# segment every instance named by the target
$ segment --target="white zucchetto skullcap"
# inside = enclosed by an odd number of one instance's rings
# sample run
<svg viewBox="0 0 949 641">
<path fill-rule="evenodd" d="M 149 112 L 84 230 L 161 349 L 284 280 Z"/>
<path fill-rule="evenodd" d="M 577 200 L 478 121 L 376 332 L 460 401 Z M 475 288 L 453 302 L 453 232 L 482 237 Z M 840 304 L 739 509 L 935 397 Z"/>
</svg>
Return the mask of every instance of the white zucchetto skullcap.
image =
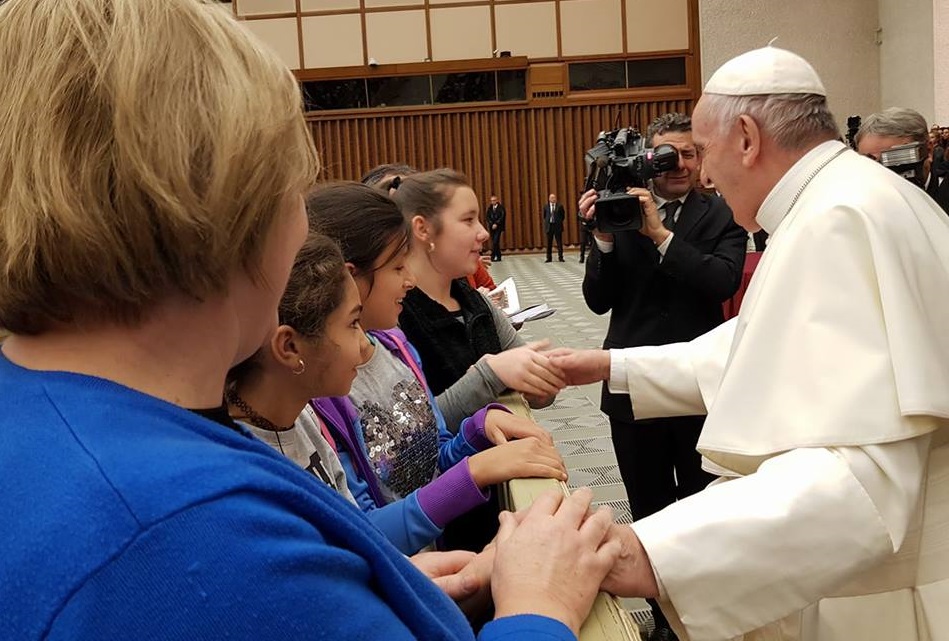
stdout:
<svg viewBox="0 0 949 641">
<path fill-rule="evenodd" d="M 804 59 L 795 53 L 769 45 L 740 55 L 725 63 L 714 73 L 705 86 L 704 93 L 734 96 L 789 94 L 814 94 L 826 97 L 826 90 L 814 68 Z"/>
</svg>

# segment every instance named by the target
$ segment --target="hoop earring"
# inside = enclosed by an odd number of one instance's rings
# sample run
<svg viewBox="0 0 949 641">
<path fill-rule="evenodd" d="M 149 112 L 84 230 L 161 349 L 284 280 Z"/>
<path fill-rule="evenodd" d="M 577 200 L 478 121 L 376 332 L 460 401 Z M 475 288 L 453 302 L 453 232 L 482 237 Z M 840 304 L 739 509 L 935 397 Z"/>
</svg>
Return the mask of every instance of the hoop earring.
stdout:
<svg viewBox="0 0 949 641">
<path fill-rule="evenodd" d="M 299 360 L 299 367 L 300 368 L 292 370 L 293 375 L 299 375 L 303 374 L 306 370 L 306 366 L 305 363 L 302 358 L 300 359 Z"/>
</svg>

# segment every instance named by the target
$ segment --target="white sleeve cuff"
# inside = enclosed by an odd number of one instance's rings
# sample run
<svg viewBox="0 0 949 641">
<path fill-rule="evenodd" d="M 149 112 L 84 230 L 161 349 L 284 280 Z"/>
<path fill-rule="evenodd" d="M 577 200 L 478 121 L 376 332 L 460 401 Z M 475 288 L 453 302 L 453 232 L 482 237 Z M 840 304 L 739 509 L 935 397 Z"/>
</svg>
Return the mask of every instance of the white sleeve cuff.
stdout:
<svg viewBox="0 0 949 641">
<path fill-rule="evenodd" d="M 611 393 L 618 394 L 628 393 L 628 380 L 625 350 L 619 349 L 610 349 L 610 375 L 608 383 L 608 388 Z"/>
<path fill-rule="evenodd" d="M 610 241 L 605 241 L 598 238 L 594 235 L 594 241 L 601 253 L 609 253 L 613 252 L 614 248 L 614 242 Z"/>
<path fill-rule="evenodd" d="M 674 232 L 670 232 L 666 238 L 662 243 L 657 246 L 657 249 L 661 257 L 664 257 L 667 250 L 674 236 Z"/>
</svg>

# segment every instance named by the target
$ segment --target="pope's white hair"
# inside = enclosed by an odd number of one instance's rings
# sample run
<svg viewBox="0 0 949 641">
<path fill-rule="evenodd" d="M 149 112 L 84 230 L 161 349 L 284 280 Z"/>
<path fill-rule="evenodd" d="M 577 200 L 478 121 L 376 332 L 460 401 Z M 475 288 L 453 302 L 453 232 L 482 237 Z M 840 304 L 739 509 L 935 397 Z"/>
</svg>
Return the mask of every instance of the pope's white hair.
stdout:
<svg viewBox="0 0 949 641">
<path fill-rule="evenodd" d="M 729 96 L 717 94 L 705 94 L 703 98 L 706 107 L 721 135 L 727 134 L 740 115 L 747 115 L 755 121 L 765 135 L 773 139 L 778 146 L 786 150 L 797 151 L 805 148 L 814 143 L 832 138 L 840 138 L 839 130 L 833 116 L 828 108 L 826 98 L 816 94 L 783 94 L 740 96 Z"/>
</svg>

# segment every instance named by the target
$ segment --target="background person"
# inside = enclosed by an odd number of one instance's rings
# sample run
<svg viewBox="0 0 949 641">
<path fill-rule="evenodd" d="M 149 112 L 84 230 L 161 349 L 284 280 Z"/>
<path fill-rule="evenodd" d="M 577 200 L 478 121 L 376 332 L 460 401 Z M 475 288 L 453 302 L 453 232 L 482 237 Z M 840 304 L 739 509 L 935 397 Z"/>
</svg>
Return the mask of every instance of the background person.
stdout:
<svg viewBox="0 0 949 641">
<path fill-rule="evenodd" d="M 506 218 L 506 209 L 500 202 L 496 195 L 492 195 L 485 213 L 488 228 L 491 235 L 491 258 L 492 262 L 496 262 L 501 261 L 502 257 L 501 248 L 501 238 L 505 230 Z"/>
<path fill-rule="evenodd" d="M 943 150 L 931 144 L 924 117 L 914 110 L 901 107 L 892 107 L 881 112 L 872 114 L 863 120 L 855 138 L 858 152 L 880 162 L 883 152 L 893 147 L 918 142 L 922 147 L 923 158 L 912 181 L 923 189 L 942 207 L 945 212 L 949 213 L 949 187 L 941 188 L 940 181 L 947 173 L 943 156 Z"/>
<path fill-rule="evenodd" d="M 546 237 L 546 263 L 552 262 L 552 243 L 556 241 L 558 252 L 558 261 L 564 263 L 562 241 L 563 225 L 565 217 L 565 212 L 563 206 L 557 202 L 557 196 L 554 194 L 550 194 L 542 212 L 542 220 L 544 233 Z"/>
</svg>

